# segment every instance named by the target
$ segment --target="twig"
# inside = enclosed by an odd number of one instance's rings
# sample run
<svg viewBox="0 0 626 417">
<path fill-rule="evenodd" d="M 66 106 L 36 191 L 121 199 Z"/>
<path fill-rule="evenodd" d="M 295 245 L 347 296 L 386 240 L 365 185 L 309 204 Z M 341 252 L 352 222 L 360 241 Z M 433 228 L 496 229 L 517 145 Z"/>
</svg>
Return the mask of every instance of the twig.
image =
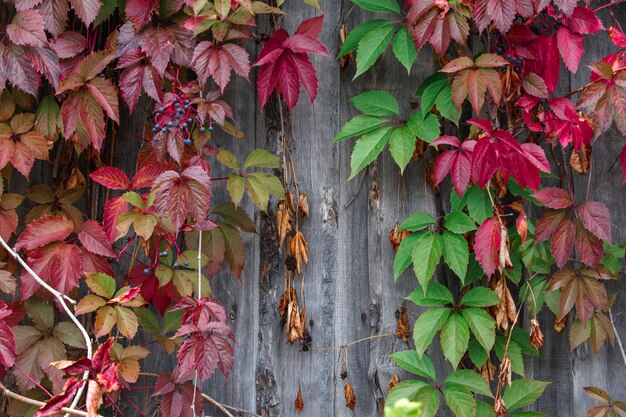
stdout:
<svg viewBox="0 0 626 417">
<path fill-rule="evenodd" d="M 325 347 L 317 348 L 313 348 L 312 351 L 317 351 L 315 352 L 343 349 L 362 342 L 370 340 L 375 339 L 386 337 L 397 336 L 397 333 L 386 333 L 382 334 L 374 335 L 367 337 L 338 346 Z"/>
<path fill-rule="evenodd" d="M 40 401 L 23 396 L 8 389 L 7 387 L 0 383 L 0 392 L 6 397 L 14 399 L 27 404 L 35 405 L 41 407 L 45 406 L 47 403 Z M 61 411 L 69 414 L 78 416 L 87 417 L 88 413 L 74 408 L 66 407 L 62 407 Z M 98 414 L 97 417 L 104 417 Z"/>
<path fill-rule="evenodd" d="M 73 304 L 77 302 L 51 287 L 36 274 L 14 249 L 12 249 L 4 239 L 0 236 L 0 243 L 8 253 L 16 259 L 22 266 L 38 283 L 52 294 L 56 298 L 63 309 L 81 333 L 86 343 L 87 355 L 88 360 L 92 358 L 92 346 L 89 334 L 68 306 L 65 301 L 66 300 Z M 78 390 L 69 408 L 74 410 L 84 390 L 85 384 L 82 384 Z M 88 379 L 89 371 L 84 371 L 82 379 L 84 380 Z M 72 413 L 67 412 L 65 417 L 67 417 Z"/>
<path fill-rule="evenodd" d="M 232 410 L 239 414 L 245 414 L 250 415 L 254 417 L 262 417 L 262 416 L 253 412 L 235 407 L 224 404 L 222 404 L 224 408 Z"/>
<path fill-rule="evenodd" d="M 615 325 L 611 309 L 609 307 L 608 311 L 611 324 L 619 346 L 623 361 L 626 367 L 626 353 L 619 334 Z"/>
<path fill-rule="evenodd" d="M 225 415 L 228 417 L 234 417 L 233 414 L 228 411 L 222 404 L 206 394 L 202 393 L 202 397 L 207 401 L 212 404 L 218 409 Z"/>
</svg>

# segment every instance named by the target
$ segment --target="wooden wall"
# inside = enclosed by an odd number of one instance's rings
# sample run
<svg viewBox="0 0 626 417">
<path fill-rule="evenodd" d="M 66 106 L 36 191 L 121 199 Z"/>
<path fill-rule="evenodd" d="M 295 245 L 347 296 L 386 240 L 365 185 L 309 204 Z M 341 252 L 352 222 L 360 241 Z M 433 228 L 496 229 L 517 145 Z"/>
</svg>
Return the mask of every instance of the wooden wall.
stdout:
<svg viewBox="0 0 626 417">
<path fill-rule="evenodd" d="M 377 87 L 388 91 L 398 98 L 404 112 L 409 112 L 418 84 L 435 70 L 429 49 L 421 51 L 409 77 L 388 50 L 383 61 L 353 82 L 354 66 L 341 73 L 337 60 L 330 58 L 312 58 L 320 79 L 319 94 L 313 108 L 304 94 L 293 113 L 295 166 L 303 189 L 309 196 L 311 215 L 302 227 L 312 252 L 306 271 L 305 294 L 313 348 L 335 346 L 380 333 L 396 331 L 396 312 L 417 283 L 411 271 L 394 284 L 392 273 L 393 253 L 387 237 L 392 226 L 418 209 L 440 214 L 446 199 L 433 192 L 424 180 L 424 163 L 411 163 L 402 177 L 387 151 L 358 177 L 348 182 L 351 140 L 333 146 L 332 139 L 343 123 L 356 114 L 346 100 L 359 93 Z M 305 352 L 287 343 L 277 310 L 284 280 L 272 214 L 255 214 L 259 234 L 246 237 L 246 267 L 241 281 L 222 271 L 212 283 L 214 293 L 227 310 L 238 341 L 234 369 L 227 381 L 220 375 L 212 378 L 203 389 L 220 401 L 270 417 L 295 417 L 294 400 L 300 387 L 305 405 L 300 417 L 378 416 L 394 366 L 386 355 L 408 347 L 397 338 L 383 338 L 360 343 L 348 349 L 349 377 L 358 398 L 355 412 L 345 408 L 339 350 Z M 590 404 L 581 387 L 595 384 L 626 401 L 626 374 L 618 349 L 605 347 L 595 356 L 586 344 L 570 354 L 567 335 L 552 332 L 551 317 L 546 313 L 541 324 L 547 331 L 541 358 L 528 363 L 528 377 L 553 381 L 535 407 L 553 417 L 582 416 Z M 254 85 L 237 78 L 230 97 L 239 127 L 247 134 L 244 140 L 221 138 L 224 147 L 243 157 L 257 145 L 277 152 L 277 117 L 271 106 L 261 113 Z M 626 242 L 626 198 L 618 166 L 613 164 L 625 139 L 613 130 L 595 143 L 591 197 L 608 205 L 612 211 L 614 240 Z M 347 0 L 320 0 L 326 18 L 321 39 L 334 57 L 339 47 L 339 27 L 344 20 L 350 29 L 371 17 Z M 130 118 L 125 116 L 115 155 L 115 166 L 133 165 L 138 143 L 124 132 L 141 134 L 144 114 L 139 110 Z M 287 0 L 281 25 L 292 32 L 300 21 L 320 13 L 299 0 Z M 613 50 L 607 35 L 601 34 L 588 39 L 583 64 L 602 57 Z M 626 292 L 619 281 L 612 288 L 620 293 L 613 310 L 618 328 L 626 338 Z M 577 88 L 588 80 L 589 70 L 582 64 L 578 74 L 562 79 L 563 91 Z M 144 364 L 147 371 L 155 372 L 175 363 L 173 358 L 160 355 Z M 436 342 L 431 351 L 441 375 L 449 370 Z M 411 324 L 420 311 L 407 303 Z M 626 21 L 626 6 L 617 17 Z M 125 405 L 126 416 L 135 415 L 132 409 Z M 582 179 L 575 183 L 580 190 L 586 185 Z M 251 213 L 255 212 L 249 201 L 244 206 Z M 221 192 L 214 199 L 227 198 Z M 209 415 L 219 415 L 218 411 L 210 410 Z M 440 415 L 451 415 L 446 409 Z"/>
</svg>

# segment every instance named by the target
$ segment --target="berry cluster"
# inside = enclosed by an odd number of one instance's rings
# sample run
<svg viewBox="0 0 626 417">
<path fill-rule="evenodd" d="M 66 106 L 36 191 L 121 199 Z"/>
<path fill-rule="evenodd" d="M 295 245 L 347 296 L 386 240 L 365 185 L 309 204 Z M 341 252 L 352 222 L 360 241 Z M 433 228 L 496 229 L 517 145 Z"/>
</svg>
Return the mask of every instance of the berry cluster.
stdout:
<svg viewBox="0 0 626 417">
<path fill-rule="evenodd" d="M 561 20 L 549 15 L 540 15 L 535 21 L 531 29 L 537 36 L 543 33 L 549 36 L 555 31 L 559 29 L 563 25 Z"/>
<path fill-rule="evenodd" d="M 524 63 L 524 59 L 522 57 L 514 55 L 510 53 L 505 53 L 504 58 L 512 64 L 513 68 L 516 72 L 520 72 L 521 70 L 522 64 Z"/>
<path fill-rule="evenodd" d="M 152 130 L 155 134 L 153 139 L 158 142 L 162 135 L 166 135 L 173 129 L 182 129 L 185 133 L 184 145 L 192 145 L 191 133 L 194 122 L 201 123 L 197 116 L 197 111 L 192 105 L 190 100 L 181 94 L 174 93 L 174 98 L 155 110 L 155 115 L 154 117 L 155 123 Z M 210 121 L 208 127 L 201 126 L 199 130 L 203 134 L 206 130 L 213 131 L 212 121 Z"/>
</svg>

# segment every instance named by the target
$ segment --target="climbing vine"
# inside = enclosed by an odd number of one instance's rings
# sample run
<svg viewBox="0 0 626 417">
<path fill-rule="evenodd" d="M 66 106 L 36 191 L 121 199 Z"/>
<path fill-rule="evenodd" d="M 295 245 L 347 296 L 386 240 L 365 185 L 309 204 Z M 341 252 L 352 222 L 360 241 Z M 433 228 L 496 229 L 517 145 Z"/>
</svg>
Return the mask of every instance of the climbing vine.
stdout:
<svg viewBox="0 0 626 417">
<path fill-rule="evenodd" d="M 378 1 L 352 0 L 355 5 L 377 15 L 349 30 L 342 27 L 340 57 L 343 68 L 356 61 L 355 78 L 369 70 L 388 47 L 410 75 L 419 52 L 429 44 L 440 70 L 425 79 L 417 89 L 419 109 L 402 109 L 392 94 L 382 90 L 365 91 L 349 100 L 360 114 L 346 122 L 334 138 L 335 142 L 355 139 L 351 157 L 351 179 L 365 169 L 387 148 L 402 173 L 410 162 L 425 160 L 427 179 L 434 191 L 443 195 L 445 211 L 435 214 L 418 211 L 397 225 L 389 234 L 395 251 L 393 276 L 399 279 L 411 265 L 419 286 L 406 298 L 423 309 L 414 324 L 411 349 L 391 354 L 394 363 L 417 378 L 399 381 L 394 374 L 386 401 L 388 415 L 419 415 L 408 400 L 420 403 L 419 411 L 423 417 L 435 417 L 443 401 L 456 416 L 544 416 L 540 412 L 520 411 L 541 396 L 549 382 L 525 379 L 525 359 L 539 356 L 544 339 L 538 314 L 545 307 L 554 314 L 554 326 L 560 333 L 568 324 L 571 350 L 588 340 L 595 352 L 615 339 L 610 309 L 615 297 L 608 293 L 604 283 L 622 276 L 625 246 L 612 241 L 611 214 L 603 202 L 588 199 L 593 163 L 591 148 L 601 149 L 603 140 L 593 141 L 614 126 L 626 136 L 626 37 L 612 10 L 620 1 L 607 2 L 595 8 L 574 0 L 459 1 L 437 0 Z M 609 35 L 615 52 L 590 65 L 591 75 L 587 85 L 563 95 L 558 88 L 562 64 L 572 74 L 579 70 L 587 35 L 602 36 Z M 623 412 L 622 403 L 614 403 L 602 389 L 587 388 L 588 393 L 606 404 L 587 415 Z M 439 376 L 430 357 L 436 337 L 452 371 Z M 457 277 L 448 287 L 434 278 L 437 271 Z M 586 176 L 587 189 L 575 189 L 573 176 Z M 610 12 L 610 26 L 606 28 L 597 15 L 603 10 Z M 619 158 L 626 182 L 626 144 Z M 526 314 L 530 325 L 521 327 Z"/>
</svg>

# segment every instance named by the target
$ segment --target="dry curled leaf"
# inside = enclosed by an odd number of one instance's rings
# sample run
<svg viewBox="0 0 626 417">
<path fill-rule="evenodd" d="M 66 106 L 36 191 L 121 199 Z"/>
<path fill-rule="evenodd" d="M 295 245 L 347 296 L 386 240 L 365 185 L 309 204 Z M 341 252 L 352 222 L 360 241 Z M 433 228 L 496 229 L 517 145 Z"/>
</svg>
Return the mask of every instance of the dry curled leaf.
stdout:
<svg viewBox="0 0 626 417">
<path fill-rule="evenodd" d="M 288 341 L 293 344 L 298 340 L 303 338 L 305 333 L 306 319 L 306 311 L 298 306 L 297 301 L 292 301 L 288 306 L 287 318 L 286 327 L 286 333 Z"/>
<path fill-rule="evenodd" d="M 498 398 L 495 403 L 494 406 L 494 410 L 496 414 L 496 417 L 506 417 L 507 413 L 506 407 L 504 402 L 502 398 Z"/>
<path fill-rule="evenodd" d="M 554 328 L 557 333 L 561 333 L 565 328 L 567 326 L 568 316 L 569 315 L 565 315 L 562 319 L 557 316 L 554 317 Z"/>
<path fill-rule="evenodd" d="M 489 384 L 494 378 L 496 371 L 495 365 L 492 363 L 490 359 L 488 359 L 481 369 L 481 375 L 485 381 Z"/>
<path fill-rule="evenodd" d="M 344 387 L 344 395 L 346 402 L 346 407 L 354 411 L 356 407 L 356 397 L 352 386 L 349 381 Z"/>
<path fill-rule="evenodd" d="M 387 392 L 388 392 L 398 384 L 399 380 L 397 375 L 398 374 L 394 372 L 394 373 L 388 384 L 387 388 Z"/>
<path fill-rule="evenodd" d="M 292 214 L 295 214 L 296 210 L 296 208 L 294 202 L 294 195 L 290 191 L 286 191 L 285 194 L 285 199 L 283 200 L 286 204 L 288 209 L 290 210 Z"/>
<path fill-rule="evenodd" d="M 576 151 L 572 149 L 569 162 L 572 169 L 576 172 L 580 174 L 586 174 L 590 166 L 591 160 L 592 149 L 590 145 L 583 145 L 580 151 Z"/>
<path fill-rule="evenodd" d="M 516 319 L 517 309 L 514 300 L 506 282 L 505 276 L 500 274 L 493 289 L 500 298 L 502 302 L 494 307 L 493 308 L 497 326 L 505 332 L 509 329 L 509 322 L 514 323 Z"/>
<path fill-rule="evenodd" d="M 543 345 L 544 341 L 544 336 L 540 328 L 539 322 L 536 317 L 531 320 L 530 335 L 530 342 L 536 349 L 540 349 Z"/>
<path fill-rule="evenodd" d="M 281 248 L 287 235 L 291 232 L 292 228 L 292 215 L 290 211 L 287 206 L 286 199 L 279 202 L 276 213 L 276 222 L 278 230 L 279 236 L 279 244 Z"/>
<path fill-rule="evenodd" d="M 406 309 L 403 304 L 397 314 L 397 322 L 396 335 L 400 338 L 406 343 L 408 340 L 410 333 L 410 328 L 407 315 Z"/>
<path fill-rule="evenodd" d="M 405 238 L 411 233 L 407 230 L 398 231 L 399 225 L 399 223 L 396 223 L 394 227 L 389 233 L 389 240 L 393 247 L 394 252 L 397 252 L 398 248 L 400 244 L 403 240 Z"/>
<path fill-rule="evenodd" d="M 278 311 L 280 317 L 287 318 L 288 307 L 291 302 L 294 301 L 297 303 L 297 294 L 294 288 L 290 287 L 291 288 L 286 289 L 281 296 Z"/>
<path fill-rule="evenodd" d="M 309 258 L 309 249 L 308 244 L 304 236 L 300 230 L 297 230 L 290 240 L 290 253 L 295 257 L 296 261 L 296 270 L 298 273 L 302 273 L 302 264 L 308 264 Z"/>
<path fill-rule="evenodd" d="M 507 193 L 507 185 L 503 178 L 501 171 L 497 171 L 493 178 L 492 179 L 491 184 L 494 188 L 498 197 L 503 198 Z"/>
<path fill-rule="evenodd" d="M 342 71 L 346 69 L 349 64 L 355 60 L 354 51 L 349 53 L 341 56 L 340 59 L 340 68 Z M 348 31 L 346 23 L 342 23 L 339 31 L 340 45 L 343 45 L 348 35 Z"/>
<path fill-rule="evenodd" d="M 509 248 L 510 246 L 506 227 L 502 224 L 500 224 L 500 239 L 499 262 L 499 268 L 502 270 L 513 266 L 510 258 L 510 252 Z"/>
<path fill-rule="evenodd" d="M 300 388 L 299 388 L 295 401 L 294 405 L 297 412 L 300 413 L 301 413 L 304 407 L 304 403 L 302 398 L 302 394 Z"/>
<path fill-rule="evenodd" d="M 509 386 L 511 386 L 512 382 L 512 375 L 511 362 L 507 354 L 506 353 L 500 365 L 499 374 L 499 379 L 503 381 L 506 381 Z"/>
<path fill-rule="evenodd" d="M 308 195 L 304 193 L 299 193 L 298 196 L 298 211 L 301 218 L 306 218 L 310 215 L 309 214 Z"/>
</svg>

